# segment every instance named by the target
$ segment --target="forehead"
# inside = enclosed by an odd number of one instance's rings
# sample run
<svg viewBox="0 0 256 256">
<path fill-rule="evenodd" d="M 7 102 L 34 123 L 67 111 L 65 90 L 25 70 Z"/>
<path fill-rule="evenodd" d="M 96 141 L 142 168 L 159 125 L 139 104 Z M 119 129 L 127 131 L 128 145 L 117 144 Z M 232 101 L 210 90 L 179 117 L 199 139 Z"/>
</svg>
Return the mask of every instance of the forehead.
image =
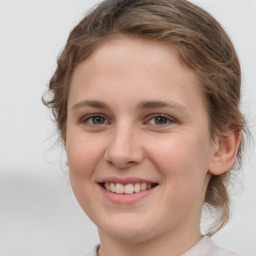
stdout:
<svg viewBox="0 0 256 256">
<path fill-rule="evenodd" d="M 139 96 L 146 98 L 156 97 L 148 100 L 154 100 L 159 97 L 163 97 L 168 98 L 172 96 L 172 90 L 179 90 L 179 95 L 183 93 L 183 98 L 189 102 L 192 93 L 202 98 L 199 82 L 197 75 L 180 61 L 178 51 L 176 47 L 165 43 L 134 38 L 119 37 L 103 43 L 85 60 L 75 68 L 71 81 L 71 88 L 69 98 L 69 103 L 72 104 L 86 97 L 92 98 L 97 97 L 104 97 L 110 91 L 113 97 L 123 98 L 125 93 L 127 98 L 136 98 Z M 190 88 L 190 93 L 186 90 Z"/>
</svg>

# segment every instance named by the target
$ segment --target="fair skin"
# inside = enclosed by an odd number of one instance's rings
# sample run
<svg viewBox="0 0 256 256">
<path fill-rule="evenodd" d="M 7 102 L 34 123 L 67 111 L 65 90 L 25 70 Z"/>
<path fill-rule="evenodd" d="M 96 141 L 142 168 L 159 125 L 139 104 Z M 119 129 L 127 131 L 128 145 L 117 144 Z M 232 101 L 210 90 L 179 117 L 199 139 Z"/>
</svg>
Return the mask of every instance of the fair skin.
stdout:
<svg viewBox="0 0 256 256">
<path fill-rule="evenodd" d="M 201 239 L 200 220 L 204 196 L 211 173 L 218 174 L 228 170 L 233 164 L 240 137 L 232 133 L 224 139 L 219 138 L 216 143 L 211 141 L 209 132 L 207 111 L 196 74 L 179 61 L 177 50 L 162 43 L 121 37 L 103 43 L 95 50 L 92 55 L 75 68 L 72 78 L 68 101 L 67 127 L 65 140 L 71 183 L 75 194 L 81 206 L 98 228 L 101 244 L 99 252 L 100 256 L 157 255 L 162 256 L 166 255 L 175 256 L 185 252 Z M 110 183 L 122 189 L 128 184 L 134 189 L 136 182 L 142 191 L 129 194 L 121 192 L 107 191 L 107 187 Z M 148 190 L 144 190 L 142 183 L 146 184 Z"/>
</svg>

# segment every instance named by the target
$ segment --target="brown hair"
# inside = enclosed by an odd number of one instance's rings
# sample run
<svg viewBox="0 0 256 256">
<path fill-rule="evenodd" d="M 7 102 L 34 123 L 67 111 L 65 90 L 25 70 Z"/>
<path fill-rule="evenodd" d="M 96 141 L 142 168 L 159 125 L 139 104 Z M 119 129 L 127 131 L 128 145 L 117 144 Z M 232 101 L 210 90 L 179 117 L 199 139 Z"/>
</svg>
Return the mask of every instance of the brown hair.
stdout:
<svg viewBox="0 0 256 256">
<path fill-rule="evenodd" d="M 71 31 L 65 47 L 58 59 L 57 68 L 49 84 L 48 94 L 44 96 L 43 101 L 45 105 L 52 109 L 61 137 L 65 142 L 67 115 L 67 103 L 70 81 L 74 68 L 85 59 L 101 44 L 105 41 L 121 34 L 148 40 L 155 40 L 177 46 L 181 60 L 198 75 L 208 108 L 209 118 L 209 128 L 212 138 L 228 130 L 244 132 L 245 126 L 244 119 L 239 109 L 240 99 L 241 74 L 239 62 L 235 49 L 227 34 L 213 17 L 199 7 L 185 0 L 105 0 L 82 19 L 80 23 Z M 229 171 L 222 175 L 212 175 L 205 196 L 205 205 L 215 213 L 215 220 L 208 235 L 212 235 L 226 224 L 229 219 L 229 198 L 227 187 L 232 172 Z M 242 142 L 237 153 L 236 164 L 241 164 Z"/>
</svg>

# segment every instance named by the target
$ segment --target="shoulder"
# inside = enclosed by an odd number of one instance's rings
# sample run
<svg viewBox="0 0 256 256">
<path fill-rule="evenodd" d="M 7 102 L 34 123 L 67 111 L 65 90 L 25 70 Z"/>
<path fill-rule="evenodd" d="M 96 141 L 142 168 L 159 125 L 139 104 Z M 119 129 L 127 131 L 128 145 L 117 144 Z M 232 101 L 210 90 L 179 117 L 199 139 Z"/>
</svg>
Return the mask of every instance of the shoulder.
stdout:
<svg viewBox="0 0 256 256">
<path fill-rule="evenodd" d="M 234 252 L 229 251 L 216 245 L 209 237 L 205 236 L 195 245 L 189 250 L 180 256 L 196 256 L 200 254 L 200 256 L 240 256 L 240 255 Z"/>
<path fill-rule="evenodd" d="M 98 245 L 94 247 L 93 250 L 86 254 L 84 255 L 87 256 L 97 256 L 97 252 L 99 248 L 99 245 Z"/>
</svg>

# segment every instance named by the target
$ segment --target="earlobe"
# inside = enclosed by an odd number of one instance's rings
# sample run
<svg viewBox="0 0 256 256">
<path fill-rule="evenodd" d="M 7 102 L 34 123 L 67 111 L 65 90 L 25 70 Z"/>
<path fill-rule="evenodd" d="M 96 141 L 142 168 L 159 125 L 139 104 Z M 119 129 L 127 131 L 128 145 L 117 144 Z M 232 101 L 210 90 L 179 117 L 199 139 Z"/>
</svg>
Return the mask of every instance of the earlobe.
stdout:
<svg viewBox="0 0 256 256">
<path fill-rule="evenodd" d="M 226 172 L 231 169 L 235 162 L 238 150 L 241 140 L 241 131 L 237 131 L 235 132 L 229 132 L 229 133 L 219 137 L 218 141 L 214 150 L 211 163 L 209 167 L 209 173 L 216 175 L 220 175 Z"/>
</svg>

